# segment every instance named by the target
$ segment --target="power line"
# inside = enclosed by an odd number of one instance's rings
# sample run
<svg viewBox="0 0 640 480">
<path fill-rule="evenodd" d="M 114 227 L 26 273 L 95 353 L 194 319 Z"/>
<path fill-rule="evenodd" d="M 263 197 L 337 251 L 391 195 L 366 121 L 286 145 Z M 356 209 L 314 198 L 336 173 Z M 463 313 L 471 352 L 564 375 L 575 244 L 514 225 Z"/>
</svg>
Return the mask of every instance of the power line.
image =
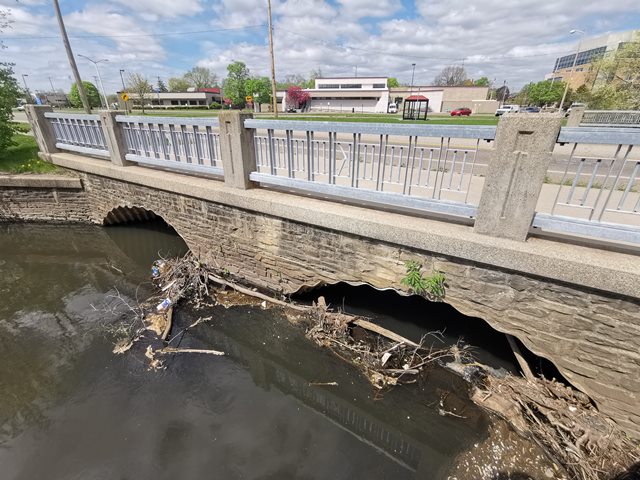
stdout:
<svg viewBox="0 0 640 480">
<path fill-rule="evenodd" d="M 68 38 L 117 38 L 140 37 L 158 37 L 178 35 L 185 35 L 211 33 L 240 30 L 260 28 L 266 27 L 265 23 L 264 24 L 253 25 L 240 27 L 232 27 L 220 29 L 214 29 L 191 31 L 142 34 L 101 35 L 69 35 Z M 3 39 L 12 40 L 48 39 L 55 39 L 59 38 L 59 35 L 55 35 L 51 36 L 25 36 L 21 37 L 13 36 L 9 36 L 3 37 Z"/>
</svg>

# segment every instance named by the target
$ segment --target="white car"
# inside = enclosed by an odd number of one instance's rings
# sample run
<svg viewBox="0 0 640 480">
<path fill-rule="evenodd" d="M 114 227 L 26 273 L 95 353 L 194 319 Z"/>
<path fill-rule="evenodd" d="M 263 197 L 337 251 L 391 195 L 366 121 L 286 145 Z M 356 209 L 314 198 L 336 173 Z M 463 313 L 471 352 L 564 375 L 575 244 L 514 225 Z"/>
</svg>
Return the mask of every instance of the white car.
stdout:
<svg viewBox="0 0 640 480">
<path fill-rule="evenodd" d="M 504 114 L 505 113 L 514 113 L 519 112 L 521 106 L 517 105 L 504 105 L 497 109 L 495 116 L 500 116 Z"/>
<path fill-rule="evenodd" d="M 388 113 L 396 113 L 398 112 L 397 105 L 394 103 L 390 103 L 388 107 Z"/>
</svg>

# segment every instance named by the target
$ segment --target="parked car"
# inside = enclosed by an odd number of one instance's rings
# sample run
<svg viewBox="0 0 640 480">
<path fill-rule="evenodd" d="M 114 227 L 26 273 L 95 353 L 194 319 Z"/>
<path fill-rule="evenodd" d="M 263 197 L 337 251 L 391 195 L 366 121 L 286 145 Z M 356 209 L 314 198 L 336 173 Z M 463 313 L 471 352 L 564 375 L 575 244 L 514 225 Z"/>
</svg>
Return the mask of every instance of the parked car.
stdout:
<svg viewBox="0 0 640 480">
<path fill-rule="evenodd" d="M 396 104 L 394 103 L 390 103 L 388 107 L 388 113 L 392 113 L 394 114 L 398 112 L 398 109 Z"/>
<path fill-rule="evenodd" d="M 495 114 L 495 116 L 500 116 L 504 114 L 505 113 L 512 113 L 519 112 L 520 109 L 519 105 L 503 105 L 502 107 L 498 108 Z"/>
<path fill-rule="evenodd" d="M 538 113 L 540 112 L 540 108 L 535 106 L 528 106 L 530 107 L 526 107 L 521 111 L 524 113 Z"/>
<path fill-rule="evenodd" d="M 464 107 L 463 107 L 452 110 L 450 114 L 452 116 L 468 116 L 472 113 L 471 109 Z"/>
</svg>

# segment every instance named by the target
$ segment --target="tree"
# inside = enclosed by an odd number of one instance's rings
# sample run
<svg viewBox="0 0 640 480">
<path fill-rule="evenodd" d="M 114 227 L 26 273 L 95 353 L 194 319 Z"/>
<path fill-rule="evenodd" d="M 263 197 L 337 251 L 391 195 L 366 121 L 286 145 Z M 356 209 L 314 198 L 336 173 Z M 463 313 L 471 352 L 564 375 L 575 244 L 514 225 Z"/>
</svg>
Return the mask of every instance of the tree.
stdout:
<svg viewBox="0 0 640 480">
<path fill-rule="evenodd" d="M 561 81 L 555 82 L 549 80 L 546 80 L 535 83 L 528 84 L 528 99 L 529 103 L 539 106 L 558 104 L 561 100 L 567 83 Z M 566 101 L 570 101 L 572 93 L 570 90 Z"/>
<path fill-rule="evenodd" d="M 490 80 L 485 76 L 483 76 L 474 81 L 473 84 L 476 86 L 483 86 L 481 87 L 488 86 L 486 87 L 490 86 Z"/>
<path fill-rule="evenodd" d="M 145 112 L 145 107 L 146 99 L 153 91 L 152 85 L 149 82 L 142 74 L 137 73 L 133 73 L 128 76 L 127 83 L 127 88 L 130 92 L 135 93 L 141 105 L 143 115 Z"/>
<path fill-rule="evenodd" d="M 102 103 L 100 97 L 100 95 L 96 87 L 93 83 L 86 81 L 82 81 L 87 97 L 89 103 L 91 108 L 101 107 Z M 82 100 L 79 93 L 78 88 L 75 82 L 71 87 L 69 95 L 69 101 L 74 108 L 83 108 Z"/>
<path fill-rule="evenodd" d="M 158 77 L 157 90 L 162 93 L 167 93 L 168 91 L 166 84 Z"/>
<path fill-rule="evenodd" d="M 595 80 L 591 95 L 590 107 L 602 109 L 640 109 L 640 34 L 637 34 L 633 41 L 626 44 L 620 48 L 612 55 L 606 55 L 592 63 L 592 68 L 595 73 Z"/>
<path fill-rule="evenodd" d="M 204 67 L 194 67 L 185 74 L 183 78 L 193 87 L 197 89 L 206 88 L 211 88 L 217 86 L 218 82 L 217 75 L 209 69 Z"/>
<path fill-rule="evenodd" d="M 464 67 L 460 66 L 447 66 L 435 77 L 434 81 L 434 85 L 443 86 L 460 86 L 464 84 L 465 80 L 467 80 L 467 75 Z"/>
<path fill-rule="evenodd" d="M 247 94 L 253 96 L 253 102 L 260 104 L 269 104 L 271 97 L 271 80 L 267 77 L 255 77 L 247 80 L 245 87 Z"/>
<path fill-rule="evenodd" d="M 20 92 L 17 82 L 13 75 L 12 64 L 0 63 L 0 153 L 4 152 L 12 143 L 13 128 L 11 126 L 10 122 L 13 118 L 13 113 L 12 109 L 16 106 Z"/>
<path fill-rule="evenodd" d="M 503 85 L 495 90 L 495 100 L 497 100 L 501 103 L 505 102 L 508 99 L 510 92 L 509 88 L 505 85 Z"/>
<path fill-rule="evenodd" d="M 247 93 L 246 88 L 246 83 L 249 78 L 249 72 L 245 64 L 240 61 L 236 61 L 228 65 L 227 70 L 228 74 L 224 84 L 224 93 L 225 97 L 231 100 L 233 106 L 240 108 L 244 107 L 246 102 L 245 98 Z"/>
<path fill-rule="evenodd" d="M 303 89 L 298 86 L 292 85 L 287 89 L 286 100 L 287 108 L 300 108 L 311 98 L 308 92 L 304 91 Z"/>
<path fill-rule="evenodd" d="M 321 69 L 316 69 L 318 70 L 313 70 L 311 71 L 309 76 L 309 80 L 306 81 L 304 85 L 305 88 L 315 88 L 315 80 L 319 78 L 322 78 L 322 74 Z"/>
<path fill-rule="evenodd" d="M 387 84 L 389 88 L 395 88 L 400 86 L 399 82 L 398 82 L 397 78 L 393 77 L 389 77 L 387 80 Z"/>
<path fill-rule="evenodd" d="M 168 83 L 168 87 L 170 92 L 186 92 L 191 86 L 188 81 L 182 78 L 173 77 L 175 78 L 169 78 Z"/>
</svg>

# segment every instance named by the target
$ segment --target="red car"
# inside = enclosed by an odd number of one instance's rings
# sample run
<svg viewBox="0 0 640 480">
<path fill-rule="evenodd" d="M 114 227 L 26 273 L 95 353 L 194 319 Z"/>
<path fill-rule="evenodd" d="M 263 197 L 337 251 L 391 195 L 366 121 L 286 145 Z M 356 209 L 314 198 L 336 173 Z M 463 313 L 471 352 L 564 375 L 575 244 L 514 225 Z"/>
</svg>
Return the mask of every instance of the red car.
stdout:
<svg viewBox="0 0 640 480">
<path fill-rule="evenodd" d="M 459 108 L 451 111 L 450 115 L 453 116 L 468 116 L 472 113 L 471 109 L 465 107 L 463 108 Z"/>
</svg>

